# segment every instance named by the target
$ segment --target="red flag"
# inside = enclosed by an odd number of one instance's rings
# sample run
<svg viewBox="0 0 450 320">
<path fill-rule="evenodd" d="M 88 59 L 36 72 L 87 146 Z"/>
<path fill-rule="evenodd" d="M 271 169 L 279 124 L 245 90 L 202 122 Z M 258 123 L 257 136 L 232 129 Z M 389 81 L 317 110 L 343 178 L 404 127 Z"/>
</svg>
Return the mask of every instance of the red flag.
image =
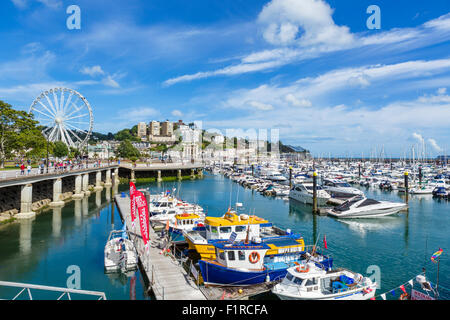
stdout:
<svg viewBox="0 0 450 320">
<path fill-rule="evenodd" d="M 133 223 L 136 217 L 136 203 L 135 199 L 137 190 L 135 184 L 132 182 L 130 182 L 130 205 L 131 219 Z"/>
<path fill-rule="evenodd" d="M 149 240 L 149 220 L 148 207 L 147 202 L 145 197 L 141 192 L 137 191 L 136 192 L 136 203 L 139 216 L 139 219 L 141 234 L 145 246 L 146 246 Z"/>
<path fill-rule="evenodd" d="M 403 284 L 402 286 L 401 284 L 400 288 L 405 294 L 406 292 L 406 291 Z"/>
<path fill-rule="evenodd" d="M 323 240 L 324 244 L 324 248 L 327 249 L 327 246 L 326 235 L 324 235 L 324 239 Z"/>
</svg>

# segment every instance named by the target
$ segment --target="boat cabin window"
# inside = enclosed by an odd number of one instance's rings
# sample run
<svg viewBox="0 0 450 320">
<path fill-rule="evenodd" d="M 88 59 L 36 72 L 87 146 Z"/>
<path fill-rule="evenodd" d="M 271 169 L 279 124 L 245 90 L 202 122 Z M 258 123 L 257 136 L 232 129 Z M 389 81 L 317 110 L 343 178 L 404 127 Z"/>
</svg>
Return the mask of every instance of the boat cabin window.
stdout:
<svg viewBox="0 0 450 320">
<path fill-rule="evenodd" d="M 210 226 L 210 229 L 211 233 L 218 233 L 217 228 L 218 227 Z"/>
<path fill-rule="evenodd" d="M 219 257 L 221 260 L 225 260 L 225 255 L 224 251 L 220 250 L 222 251 L 219 251 Z"/>
<path fill-rule="evenodd" d="M 236 232 L 245 232 L 246 230 L 246 226 L 236 226 L 235 229 Z"/>
<path fill-rule="evenodd" d="M 358 205 L 358 208 L 363 207 L 369 205 L 377 204 L 381 202 L 378 201 L 373 199 L 367 199 L 362 202 L 362 203 Z"/>
<path fill-rule="evenodd" d="M 292 274 L 288 272 L 286 276 L 287 280 L 292 281 L 293 277 L 293 275 Z"/>
<path fill-rule="evenodd" d="M 223 233 L 231 233 L 231 227 L 220 227 L 220 232 Z"/>
<path fill-rule="evenodd" d="M 234 261 L 235 259 L 235 252 L 233 251 L 228 251 L 228 260 L 230 261 Z"/>
<path fill-rule="evenodd" d="M 295 277 L 293 281 L 295 284 L 300 285 L 302 284 L 303 280 L 299 278 Z"/>
<path fill-rule="evenodd" d="M 308 293 L 310 291 L 318 290 L 318 279 L 316 278 L 306 279 L 305 285 L 307 289 Z"/>
<path fill-rule="evenodd" d="M 243 251 L 238 251 L 238 258 L 240 261 L 244 261 L 245 259 L 245 252 Z"/>
</svg>

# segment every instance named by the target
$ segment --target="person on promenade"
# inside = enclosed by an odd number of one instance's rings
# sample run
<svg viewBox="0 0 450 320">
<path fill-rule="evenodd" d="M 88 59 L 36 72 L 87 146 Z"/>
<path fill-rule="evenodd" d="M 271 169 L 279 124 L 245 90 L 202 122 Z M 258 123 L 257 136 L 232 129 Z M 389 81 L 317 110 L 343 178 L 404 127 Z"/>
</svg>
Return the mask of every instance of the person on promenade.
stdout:
<svg viewBox="0 0 450 320">
<path fill-rule="evenodd" d="M 27 167 L 27 175 L 29 175 L 31 171 L 31 167 L 30 163 Z"/>
<path fill-rule="evenodd" d="M 24 175 L 25 167 L 26 166 L 22 163 L 20 167 L 21 171 L 21 175 Z"/>
</svg>

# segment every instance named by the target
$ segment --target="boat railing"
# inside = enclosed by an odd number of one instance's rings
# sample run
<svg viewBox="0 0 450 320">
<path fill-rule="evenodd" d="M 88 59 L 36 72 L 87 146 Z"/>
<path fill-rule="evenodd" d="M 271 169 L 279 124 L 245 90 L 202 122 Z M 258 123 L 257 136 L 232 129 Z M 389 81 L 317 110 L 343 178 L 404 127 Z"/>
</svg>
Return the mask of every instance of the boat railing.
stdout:
<svg viewBox="0 0 450 320">
<path fill-rule="evenodd" d="M 62 293 L 55 300 L 61 300 L 66 295 L 68 300 L 72 300 L 72 294 L 97 297 L 97 300 L 107 300 L 104 292 L 92 291 L 66 288 L 41 285 L 29 284 L 13 282 L 0 281 L 0 287 L 11 288 L 16 288 L 21 289 L 14 297 L 8 300 L 17 300 L 21 296 L 25 296 L 21 294 L 25 291 L 28 295 L 28 299 L 33 301 L 33 296 L 31 290 L 35 290 L 50 292 L 55 292 Z"/>
</svg>

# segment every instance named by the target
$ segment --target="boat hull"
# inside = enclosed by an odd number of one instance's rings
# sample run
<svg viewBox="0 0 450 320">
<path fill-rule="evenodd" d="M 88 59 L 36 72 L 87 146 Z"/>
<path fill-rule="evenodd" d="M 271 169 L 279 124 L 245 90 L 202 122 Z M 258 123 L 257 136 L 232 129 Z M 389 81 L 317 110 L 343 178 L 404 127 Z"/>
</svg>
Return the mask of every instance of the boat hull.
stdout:
<svg viewBox="0 0 450 320">
<path fill-rule="evenodd" d="M 368 211 L 364 211 L 349 213 L 335 213 L 332 209 L 328 210 L 327 211 L 328 214 L 337 218 L 374 218 L 381 217 L 398 213 L 399 212 L 407 207 L 406 205 L 401 205 L 403 206 L 398 206 L 390 208 L 382 209 L 375 209 Z"/>
<path fill-rule="evenodd" d="M 353 292 L 348 292 L 336 294 L 322 295 L 313 296 L 309 297 L 300 296 L 286 293 L 286 294 L 273 290 L 271 291 L 276 295 L 282 300 L 368 300 L 374 297 L 376 288 L 373 288 L 371 292 L 365 293 L 361 290 Z"/>
<path fill-rule="evenodd" d="M 203 279 L 205 284 L 214 285 L 239 286 L 245 286 L 274 281 L 281 280 L 286 276 L 288 267 L 291 267 L 286 264 L 286 268 L 273 269 L 265 268 L 261 270 L 237 269 L 229 268 L 211 261 L 199 260 L 199 265 Z M 331 257 L 321 262 L 321 265 L 316 263 L 317 266 L 323 266 L 327 269 L 332 268 L 333 261 Z"/>
</svg>

